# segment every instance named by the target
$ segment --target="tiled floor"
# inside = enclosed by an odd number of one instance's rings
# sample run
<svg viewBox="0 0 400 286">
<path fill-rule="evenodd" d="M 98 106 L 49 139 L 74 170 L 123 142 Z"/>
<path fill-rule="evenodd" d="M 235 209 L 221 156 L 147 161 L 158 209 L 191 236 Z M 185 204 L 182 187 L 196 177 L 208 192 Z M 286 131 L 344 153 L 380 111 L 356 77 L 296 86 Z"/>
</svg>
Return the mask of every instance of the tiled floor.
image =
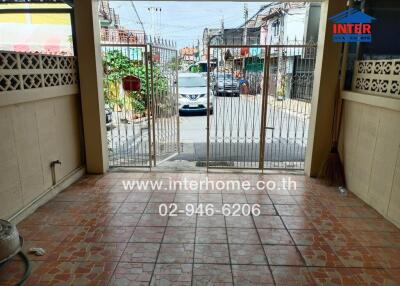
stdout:
<svg viewBox="0 0 400 286">
<path fill-rule="evenodd" d="M 341 196 L 334 190 L 320 185 L 317 181 L 300 176 L 291 176 L 297 183 L 297 189 L 289 191 L 281 189 L 256 191 L 232 190 L 191 190 L 183 188 L 154 191 L 124 190 L 121 180 L 155 179 L 164 180 L 185 178 L 195 180 L 205 178 L 223 180 L 234 179 L 247 180 L 254 184 L 259 180 L 281 180 L 282 175 L 218 174 L 110 173 L 104 176 L 88 176 L 66 190 L 18 225 L 19 231 L 25 239 L 25 249 L 32 247 L 42 247 L 47 251 L 45 256 L 30 256 L 34 270 L 26 285 L 227 285 L 400 285 L 400 230 L 391 224 L 353 195 Z M 216 209 L 227 203 L 261 203 L 261 216 L 187 216 L 183 213 L 173 217 L 163 217 L 158 214 L 158 206 L 164 202 L 176 202 L 180 209 L 184 209 L 186 203 L 199 204 L 213 203 Z M 11 285 L 21 274 L 21 262 L 16 258 L 0 270 L 0 285 Z"/>
</svg>

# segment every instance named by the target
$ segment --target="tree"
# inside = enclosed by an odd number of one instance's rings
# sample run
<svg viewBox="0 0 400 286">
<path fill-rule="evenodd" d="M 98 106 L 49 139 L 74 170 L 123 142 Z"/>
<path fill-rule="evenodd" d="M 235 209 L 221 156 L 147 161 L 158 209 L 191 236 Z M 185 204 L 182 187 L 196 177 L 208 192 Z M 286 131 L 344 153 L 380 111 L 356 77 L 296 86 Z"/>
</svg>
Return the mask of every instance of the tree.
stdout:
<svg viewBox="0 0 400 286">
<path fill-rule="evenodd" d="M 141 61 L 132 60 L 127 56 L 123 54 L 121 50 L 111 50 L 106 53 L 103 58 L 104 78 L 104 95 L 105 101 L 111 108 L 115 108 L 115 106 L 129 110 L 133 110 L 139 113 L 143 114 L 147 107 L 149 95 L 147 89 L 147 83 L 149 86 L 149 90 L 153 89 L 162 94 L 167 91 L 168 83 L 167 79 L 162 73 L 160 68 L 154 63 L 152 67 L 146 69 L 146 65 Z M 122 79 L 129 75 L 133 75 L 139 78 L 141 82 L 141 89 L 137 92 L 135 91 L 127 92 L 128 101 L 124 95 L 121 99 L 120 94 Z M 153 80 L 148 82 L 151 74 L 151 69 L 153 73 Z M 153 81 L 154 88 L 150 85 Z"/>
</svg>

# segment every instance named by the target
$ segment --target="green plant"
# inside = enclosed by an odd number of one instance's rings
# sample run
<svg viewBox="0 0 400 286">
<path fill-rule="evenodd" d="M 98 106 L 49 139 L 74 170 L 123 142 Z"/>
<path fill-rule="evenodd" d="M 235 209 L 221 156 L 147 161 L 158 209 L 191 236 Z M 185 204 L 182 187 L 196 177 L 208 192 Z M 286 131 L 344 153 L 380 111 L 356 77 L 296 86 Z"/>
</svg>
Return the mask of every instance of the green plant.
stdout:
<svg viewBox="0 0 400 286">
<path fill-rule="evenodd" d="M 163 94 L 168 90 L 168 79 L 163 75 L 159 66 L 155 62 L 152 67 L 146 68 L 142 61 L 135 61 L 126 56 L 119 50 L 112 50 L 105 53 L 103 58 L 104 78 L 104 95 L 105 101 L 113 110 L 117 105 L 119 108 L 132 109 L 142 114 L 146 110 L 148 101 L 149 93 L 147 89 L 149 87 L 149 91 L 153 88 L 154 93 Z M 132 91 L 127 93 L 129 100 L 123 100 L 120 96 L 120 92 L 122 83 L 122 79 L 129 75 L 133 75 L 139 78 L 141 82 L 141 86 L 140 91 Z M 153 80 L 150 79 L 152 74 Z"/>
<path fill-rule="evenodd" d="M 285 95 L 285 92 L 284 87 L 280 86 L 282 87 L 279 87 L 277 91 L 277 95 L 279 99 L 283 99 Z"/>
</svg>

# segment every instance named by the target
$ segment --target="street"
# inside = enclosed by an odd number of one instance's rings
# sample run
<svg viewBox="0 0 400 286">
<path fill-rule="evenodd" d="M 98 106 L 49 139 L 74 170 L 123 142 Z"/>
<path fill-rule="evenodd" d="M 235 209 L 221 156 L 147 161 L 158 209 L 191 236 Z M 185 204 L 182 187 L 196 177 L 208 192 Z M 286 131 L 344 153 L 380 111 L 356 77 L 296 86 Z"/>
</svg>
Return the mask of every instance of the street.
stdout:
<svg viewBox="0 0 400 286">
<path fill-rule="evenodd" d="M 215 97 L 213 102 L 214 112 L 210 117 L 210 161 L 227 162 L 231 165 L 239 164 L 252 165 L 259 161 L 260 149 L 261 97 L 241 95 L 240 97 Z M 282 100 L 276 100 L 269 96 L 268 101 L 266 129 L 265 160 L 272 167 L 277 164 L 291 162 L 303 162 L 307 141 L 310 103 L 290 99 Z M 120 119 L 121 115 L 116 112 L 112 120 L 121 122 L 108 131 L 108 137 L 110 153 L 110 161 L 116 165 L 126 164 L 147 165 L 149 156 L 148 135 L 148 125 L 146 119 L 127 123 Z M 179 117 L 181 153 L 170 160 L 199 161 L 207 161 L 207 116 L 202 114 L 194 114 Z"/>
</svg>

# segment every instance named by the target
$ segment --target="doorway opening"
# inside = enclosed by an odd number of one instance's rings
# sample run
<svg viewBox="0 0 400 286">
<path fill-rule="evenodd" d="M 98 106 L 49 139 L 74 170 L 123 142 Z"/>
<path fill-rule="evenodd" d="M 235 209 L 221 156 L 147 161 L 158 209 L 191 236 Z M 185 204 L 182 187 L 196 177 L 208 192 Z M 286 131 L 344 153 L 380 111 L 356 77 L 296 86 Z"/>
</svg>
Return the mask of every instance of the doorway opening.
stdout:
<svg viewBox="0 0 400 286">
<path fill-rule="evenodd" d="M 241 3 L 244 15 L 237 27 L 227 20 L 227 12 L 222 9 L 220 23 L 211 25 L 203 20 L 201 37 L 190 46 L 184 39 L 192 36 L 191 29 L 197 29 L 190 17 L 177 23 L 171 16 L 177 9 L 176 2 L 154 2 L 146 11 L 144 2 L 128 3 L 121 1 L 101 1 L 100 10 L 110 22 L 103 21 L 101 33 L 104 64 L 114 63 L 111 54 L 116 51 L 125 58 L 123 73 L 113 66 L 104 66 L 106 105 L 110 167 L 141 167 L 188 170 L 201 168 L 208 169 L 240 169 L 263 170 L 268 169 L 303 170 L 308 137 L 308 128 L 311 111 L 311 100 L 317 41 L 320 7 L 318 3 L 255 3 L 250 13 L 249 4 Z M 125 16 L 136 21 L 135 31 L 123 27 Z M 199 16 L 202 8 L 210 13 L 210 7 L 219 3 L 211 3 L 207 6 L 197 2 Z M 130 89 L 129 81 L 137 81 L 140 86 L 136 90 Z M 181 34 L 172 33 L 172 27 L 183 29 Z M 125 14 L 123 7 L 131 9 L 135 13 Z M 162 40 L 163 36 L 172 40 Z"/>
</svg>

